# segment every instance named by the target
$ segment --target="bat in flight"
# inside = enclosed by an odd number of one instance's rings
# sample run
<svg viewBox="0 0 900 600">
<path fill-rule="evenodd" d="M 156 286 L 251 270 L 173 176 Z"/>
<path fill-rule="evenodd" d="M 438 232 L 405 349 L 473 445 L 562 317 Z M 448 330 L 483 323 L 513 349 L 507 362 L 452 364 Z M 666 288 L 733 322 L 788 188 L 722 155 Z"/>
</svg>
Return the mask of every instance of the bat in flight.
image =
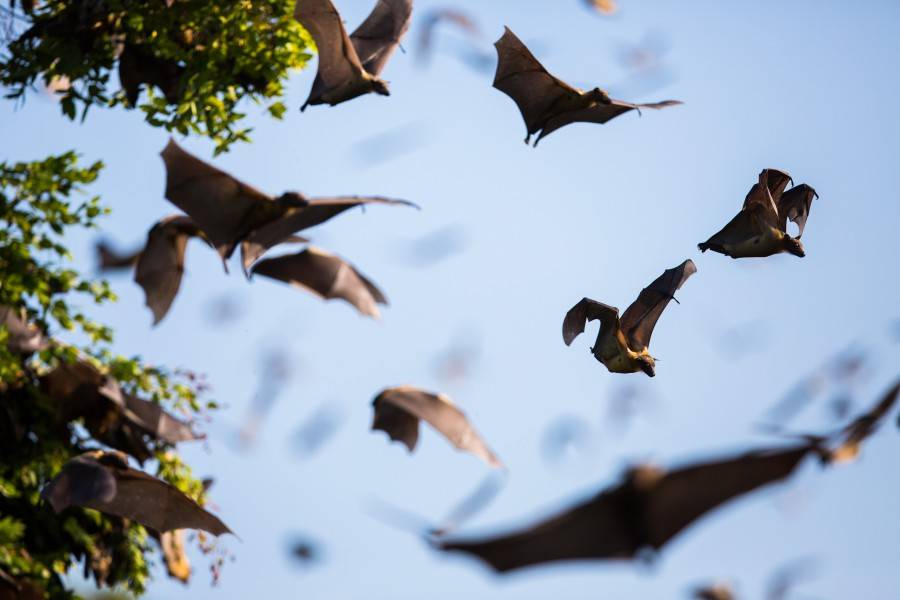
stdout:
<svg viewBox="0 0 900 600">
<path fill-rule="evenodd" d="M 498 55 L 498 62 L 493 86 L 514 100 L 519 108 L 527 128 L 526 145 L 534 134 L 538 134 L 534 146 L 544 137 L 564 126 L 578 122 L 604 123 L 624 113 L 644 108 L 659 109 L 679 104 L 680 101 L 670 100 L 645 104 L 635 104 L 613 99 L 599 87 L 586 91 L 572 87 L 549 73 L 510 29 L 506 28 L 504 34 L 495 44 Z"/>
<path fill-rule="evenodd" d="M 575 338 L 583 332 L 587 321 L 600 320 L 600 327 L 596 341 L 591 350 L 596 359 L 605 365 L 611 373 L 631 373 L 642 371 L 651 377 L 655 376 L 655 358 L 650 355 L 648 347 L 652 333 L 660 316 L 676 292 L 697 269 L 693 262 L 689 259 L 678 266 L 667 270 L 640 293 L 636 301 L 630 305 L 620 319 L 618 308 L 604 304 L 585 297 L 569 310 L 564 318 L 562 330 L 565 344 L 570 345 Z"/>
<path fill-rule="evenodd" d="M 310 105 L 328 104 L 333 106 L 371 92 L 389 96 L 388 84 L 378 77 L 409 27 L 413 0 L 378 0 L 374 8 L 365 21 L 349 37 L 344 27 L 341 17 L 330 0 L 297 0 L 294 16 L 310 34 L 315 42 L 319 58 L 318 69 L 310 94 L 301 111 Z"/>
<path fill-rule="evenodd" d="M 788 182 L 792 182 L 790 175 L 777 169 L 764 169 L 746 197 L 741 211 L 723 228 L 705 242 L 698 244 L 700 251 L 711 250 L 734 258 L 755 257 L 765 257 L 784 252 L 800 257 L 806 256 L 800 240 L 814 199 L 819 197 L 816 191 L 807 184 L 801 184 L 785 191 Z M 787 220 L 794 222 L 798 228 L 798 236 L 794 237 L 787 232 Z"/>
<path fill-rule="evenodd" d="M 190 154 L 171 140 L 161 154 L 167 169 L 166 198 L 187 214 L 224 259 L 230 257 L 237 245 L 241 245 L 243 269 L 248 273 L 249 267 L 270 248 L 280 243 L 298 240 L 293 234 L 301 230 L 315 226 L 351 208 L 371 204 L 403 205 L 416 206 L 407 201 L 375 197 L 346 196 L 310 199 L 297 192 L 287 192 L 277 197 L 269 196 Z"/>
<path fill-rule="evenodd" d="M 56 514 L 72 506 L 91 508 L 100 512 L 132 520 L 157 533 L 181 529 L 194 529 L 206 531 L 216 536 L 232 532 L 221 520 L 201 507 L 198 503 L 170 484 L 129 466 L 126 456 L 119 452 L 90 451 L 68 461 L 61 471 L 42 491 L 41 496 L 49 502 Z"/>
<path fill-rule="evenodd" d="M 689 466 L 669 472 L 655 467 L 643 466 L 630 470 L 622 482 L 571 508 L 519 531 L 484 539 L 460 539 L 439 541 L 436 545 L 439 550 L 461 552 L 476 556 L 498 572 L 503 573 L 534 565 L 563 561 L 619 559 L 632 559 L 645 549 L 658 550 L 699 518 L 734 499 L 764 486 L 787 478 L 813 449 L 813 444 L 807 443 L 786 448 L 764 449 L 724 459 Z"/>
<path fill-rule="evenodd" d="M 399 386 L 382 390 L 373 401 L 374 414 L 371 430 L 376 431 L 384 431 L 392 441 L 401 441 L 412 453 L 418 443 L 419 423 L 423 419 L 459 450 L 471 453 L 484 461 L 491 467 L 502 468 L 503 464 L 497 456 L 493 453 L 462 411 L 458 409 L 449 397 L 443 394 L 430 392 L 411 386 Z"/>
</svg>

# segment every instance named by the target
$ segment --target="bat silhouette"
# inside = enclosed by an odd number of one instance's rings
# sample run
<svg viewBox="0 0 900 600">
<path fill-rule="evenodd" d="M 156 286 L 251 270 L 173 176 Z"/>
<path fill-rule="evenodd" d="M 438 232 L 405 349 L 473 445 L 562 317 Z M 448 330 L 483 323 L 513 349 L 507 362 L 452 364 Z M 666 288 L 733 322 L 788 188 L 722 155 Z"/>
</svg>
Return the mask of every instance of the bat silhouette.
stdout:
<svg viewBox="0 0 900 600">
<path fill-rule="evenodd" d="M 129 253 L 121 253 L 112 248 L 107 242 L 101 240 L 95 244 L 95 250 L 97 258 L 98 269 L 102 272 L 115 271 L 131 268 L 135 266 L 140 257 L 142 249 Z"/>
<path fill-rule="evenodd" d="M 218 536 L 231 531 L 223 522 L 175 487 L 143 472 L 129 467 L 127 457 L 119 452 L 90 451 L 68 461 L 61 471 L 42 491 L 41 496 L 49 502 L 56 514 L 72 506 L 91 508 L 107 514 L 132 520 L 158 533 L 181 529 L 199 529 Z"/>
<path fill-rule="evenodd" d="M 570 345 L 575 338 L 583 332 L 587 321 L 600 320 L 600 328 L 596 341 L 591 350 L 597 360 L 605 365 L 611 373 L 630 373 L 642 371 L 651 377 L 655 376 L 655 358 L 650 355 L 648 347 L 652 333 L 659 318 L 670 300 L 674 299 L 674 294 L 697 269 L 693 262 L 689 259 L 678 266 L 667 270 L 640 293 L 636 301 L 630 305 L 620 319 L 617 308 L 585 297 L 569 310 L 564 318 L 562 331 L 565 344 Z"/>
<path fill-rule="evenodd" d="M 179 87 L 184 68 L 174 61 L 157 58 L 139 46 L 125 44 L 119 57 L 118 72 L 121 86 L 125 93 L 129 108 L 136 107 L 143 83 L 158 87 L 163 93 L 169 104 L 177 103 L 179 98 Z"/>
<path fill-rule="evenodd" d="M 470 453 L 485 461 L 490 467 L 503 468 L 502 462 L 491 450 L 469 421 L 465 414 L 457 408 L 449 397 L 443 394 L 430 392 L 411 386 L 400 386 L 383 389 L 373 400 L 374 415 L 371 430 L 376 431 L 384 431 L 392 441 L 400 441 L 407 447 L 409 452 L 413 452 L 417 444 L 419 433 L 419 421 L 423 420 L 430 425 L 459 450 Z"/>
<path fill-rule="evenodd" d="M 360 314 L 376 319 L 380 318 L 379 304 L 388 305 L 386 297 L 376 286 L 349 263 L 337 256 L 315 247 L 310 246 L 298 253 L 261 260 L 252 267 L 251 275 L 258 274 L 278 280 L 308 291 L 326 300 L 341 299 L 355 307 Z"/>
<path fill-rule="evenodd" d="M 29 355 L 47 348 L 49 343 L 42 330 L 36 324 L 28 322 L 26 311 L 18 310 L 8 306 L 0 305 L 0 326 L 6 330 L 8 336 L 6 342 L 7 348 L 11 353 L 21 355 Z"/>
<path fill-rule="evenodd" d="M 697 245 L 701 251 L 712 250 L 734 258 L 755 257 L 766 257 L 783 252 L 787 252 L 799 257 L 805 256 L 804 248 L 800 241 L 809 213 L 813 199 L 818 197 L 816 190 L 804 183 L 785 191 L 786 185 L 793 180 L 787 173 L 776 169 L 764 169 L 746 197 L 741 211 L 722 229 L 705 242 Z M 787 220 L 793 221 L 799 227 L 796 239 L 787 232 Z"/>
<path fill-rule="evenodd" d="M 476 556 L 497 571 L 503 573 L 533 565 L 562 561 L 618 559 L 631 559 L 644 549 L 658 550 L 696 520 L 729 501 L 764 486 L 787 478 L 814 447 L 809 443 L 787 448 L 765 449 L 711 462 L 697 464 L 666 473 L 655 467 L 643 466 L 630 470 L 621 483 L 557 515 L 517 532 L 479 540 L 446 540 L 435 545 L 441 550 L 463 552 Z"/>
<path fill-rule="evenodd" d="M 282 242 L 296 241 L 295 232 L 317 225 L 353 207 L 370 204 L 415 205 L 409 202 L 379 197 L 359 197 L 353 196 L 309 199 L 297 192 L 287 192 L 276 198 L 269 196 L 190 154 L 171 140 L 161 154 L 167 169 L 166 198 L 190 216 L 206 237 L 224 259 L 229 258 L 239 243 L 242 247 L 242 262 L 245 272 L 268 249 Z"/>
<path fill-rule="evenodd" d="M 378 77 L 409 27 L 412 10 L 412 0 L 379 0 L 367 18 L 349 37 L 339 14 L 330 0 L 298 0 L 295 11 L 295 17 L 307 30 L 315 42 L 319 57 L 318 69 L 310 94 L 300 111 L 311 105 L 328 104 L 333 106 L 371 92 L 385 96 L 389 95 L 388 84 Z"/>
<path fill-rule="evenodd" d="M 645 104 L 635 104 L 611 99 L 607 93 L 598 87 L 588 91 L 579 90 L 567 84 L 549 73 L 510 29 L 506 28 L 504 34 L 495 44 L 498 55 L 498 63 L 493 86 L 514 100 L 519 108 L 527 128 L 526 145 L 534 134 L 538 134 L 534 146 L 544 137 L 556 130 L 572 123 L 581 122 L 604 123 L 626 112 L 643 108 L 659 109 L 682 103 L 674 100 Z"/>
</svg>

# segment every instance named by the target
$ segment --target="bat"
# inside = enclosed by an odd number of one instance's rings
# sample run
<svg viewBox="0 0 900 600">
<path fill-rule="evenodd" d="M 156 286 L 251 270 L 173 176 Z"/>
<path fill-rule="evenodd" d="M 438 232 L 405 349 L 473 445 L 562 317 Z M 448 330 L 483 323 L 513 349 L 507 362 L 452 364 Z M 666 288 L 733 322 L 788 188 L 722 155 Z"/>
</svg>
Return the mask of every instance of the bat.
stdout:
<svg viewBox="0 0 900 600">
<path fill-rule="evenodd" d="M 417 48 L 418 60 L 423 65 L 429 63 L 434 43 L 435 31 L 438 25 L 445 22 L 453 25 L 459 30 L 465 34 L 473 46 L 482 38 L 482 33 L 476 21 L 466 13 L 452 8 L 433 9 L 423 18 Z M 480 53 L 480 49 L 474 51 Z"/>
<path fill-rule="evenodd" d="M 180 93 L 180 82 L 185 69 L 174 61 L 158 58 L 149 53 L 139 46 L 125 44 L 119 57 L 118 72 L 121 86 L 124 91 L 129 108 L 134 108 L 137 104 L 142 85 L 147 84 L 158 87 L 163 93 L 167 103 L 174 104 L 178 102 Z"/>
<path fill-rule="evenodd" d="M 180 529 L 160 533 L 157 539 L 163 556 L 163 561 L 169 576 L 182 582 L 187 584 L 191 575 L 191 565 L 184 546 L 184 530 Z"/>
<path fill-rule="evenodd" d="M 115 251 L 106 241 L 100 240 L 95 245 L 95 249 L 99 271 L 104 272 L 129 269 L 135 266 L 140 257 L 142 249 L 128 253 L 122 253 Z"/>
<path fill-rule="evenodd" d="M 583 0 L 584 4 L 601 14 L 608 15 L 614 14 L 618 8 L 615 0 Z"/>
<path fill-rule="evenodd" d="M 388 305 L 386 297 L 376 286 L 349 263 L 337 256 L 315 247 L 310 246 L 298 253 L 261 260 L 252 266 L 251 274 L 269 277 L 308 291 L 326 300 L 341 299 L 355 307 L 360 314 L 376 319 L 380 318 L 379 304 Z"/>
<path fill-rule="evenodd" d="M 468 452 L 483 460 L 492 468 L 503 468 L 503 464 L 487 445 L 462 411 L 458 409 L 449 397 L 443 394 L 433 393 L 411 386 L 399 386 L 382 390 L 373 401 L 374 414 L 371 431 L 384 431 L 392 441 L 400 441 L 405 445 L 410 453 L 414 451 L 418 441 L 420 420 L 424 420 L 449 441 L 457 450 Z"/>
<path fill-rule="evenodd" d="M 852 421 L 838 433 L 831 437 L 837 437 L 839 441 L 838 445 L 831 449 L 823 448 L 822 459 L 828 464 L 840 464 L 850 462 L 856 459 L 860 454 L 862 442 L 875 433 L 896 403 L 900 392 L 900 380 L 898 380 L 880 399 L 872 408 Z M 814 436 L 808 436 L 812 439 L 824 439 Z"/>
<path fill-rule="evenodd" d="M 692 593 L 692 597 L 698 600 L 736 600 L 737 597 L 730 585 L 726 583 L 718 583 L 696 588 Z"/>
<path fill-rule="evenodd" d="M 309 97 L 301 108 L 302 112 L 310 105 L 328 104 L 333 106 L 371 92 L 386 96 L 390 95 L 387 83 L 379 77 L 388 60 L 399 45 L 410 24 L 413 0 L 378 0 L 368 18 L 348 37 L 339 14 L 330 0 L 298 0 L 294 16 L 307 30 L 315 42 L 319 57 L 318 69 Z"/>
<path fill-rule="evenodd" d="M 242 247 L 242 261 L 245 272 L 268 249 L 282 242 L 295 241 L 293 234 L 302 229 L 313 227 L 351 208 L 369 204 L 400 204 L 416 206 L 410 202 L 379 197 L 363 197 L 351 196 L 310 199 L 297 192 L 287 192 L 276 198 L 269 196 L 190 154 L 171 140 L 161 154 L 167 170 L 166 198 L 190 216 L 224 260 L 229 258 L 239 243 Z"/>
<path fill-rule="evenodd" d="M 595 358 L 614 373 L 630 373 L 642 371 L 651 377 L 655 376 L 655 358 L 650 355 L 648 347 L 652 333 L 660 316 L 670 300 L 674 299 L 674 294 L 697 269 L 693 262 L 689 259 L 675 267 L 667 270 L 647 287 L 642 290 L 635 302 L 631 304 L 620 319 L 618 309 L 585 297 L 569 310 L 564 318 L 562 331 L 565 344 L 570 345 L 575 338 L 583 332 L 587 321 L 600 320 L 600 328 L 595 344 L 591 349 Z"/>
<path fill-rule="evenodd" d="M 513 99 L 518 106 L 527 127 L 525 143 L 528 144 L 532 136 L 537 134 L 534 144 L 535 148 L 540 140 L 559 128 L 578 122 L 604 123 L 627 112 L 644 108 L 658 109 L 680 104 L 680 101 L 670 100 L 645 104 L 635 104 L 611 99 L 607 93 L 598 87 L 588 91 L 576 89 L 549 73 L 510 29 L 505 27 L 505 34 L 494 44 L 499 58 L 493 86 Z"/>
<path fill-rule="evenodd" d="M 809 213 L 813 199 L 819 196 L 808 184 L 801 184 L 785 191 L 788 182 L 792 182 L 790 175 L 782 171 L 770 168 L 761 171 L 757 182 L 746 196 L 742 209 L 729 223 L 705 242 L 698 244 L 700 251 L 711 250 L 734 258 L 755 257 L 765 257 L 784 252 L 800 257 L 805 256 L 805 250 L 800 241 Z M 787 232 L 787 220 L 794 222 L 798 227 L 798 236 L 794 237 Z"/>
<path fill-rule="evenodd" d="M 17 310 L 11 307 L 0 305 L 0 326 L 6 330 L 7 334 L 6 344 L 8 349 L 11 353 L 26 356 L 42 350 L 48 347 L 49 343 L 40 327 L 33 323 L 29 323 L 24 309 Z"/>
<path fill-rule="evenodd" d="M 490 538 L 445 540 L 436 543 L 438 550 L 462 552 L 475 556 L 502 574 L 529 566 L 562 561 L 621 559 L 632 559 L 645 549 L 658 550 L 699 518 L 734 499 L 764 486 L 787 478 L 814 447 L 810 443 L 791 447 L 759 450 L 728 458 L 692 465 L 669 472 L 650 466 L 642 466 L 630 470 L 622 482 L 554 516 L 518 531 Z"/>
<path fill-rule="evenodd" d="M 136 264 L 134 279 L 142 288 L 145 294 L 145 303 L 153 315 L 153 325 L 157 325 L 168 312 L 179 290 L 184 270 L 185 253 L 188 240 L 193 237 L 206 237 L 190 217 L 182 215 L 172 215 L 157 222 L 148 232 L 146 245 L 139 255 Z"/>
<path fill-rule="evenodd" d="M 159 534 L 180 529 L 196 529 L 205 531 L 217 536 L 232 532 L 219 518 L 205 510 L 196 502 L 172 485 L 128 466 L 127 456 L 119 452 L 90 451 L 71 459 L 41 492 L 42 498 L 49 503 L 56 514 L 72 506 L 90 508 L 106 514 L 132 520 Z"/>
</svg>

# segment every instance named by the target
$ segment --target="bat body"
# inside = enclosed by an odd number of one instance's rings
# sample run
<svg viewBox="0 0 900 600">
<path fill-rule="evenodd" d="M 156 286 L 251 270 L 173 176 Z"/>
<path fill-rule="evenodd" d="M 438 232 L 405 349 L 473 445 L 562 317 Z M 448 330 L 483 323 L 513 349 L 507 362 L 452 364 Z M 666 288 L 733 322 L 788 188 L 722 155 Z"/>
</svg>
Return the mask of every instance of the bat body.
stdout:
<svg viewBox="0 0 900 600">
<path fill-rule="evenodd" d="M 701 587 L 694 590 L 691 596 L 697 600 L 736 600 L 736 596 L 731 586 L 725 583 L 717 583 L 710 585 Z"/>
<path fill-rule="evenodd" d="M 450 540 L 438 543 L 438 548 L 445 551 L 459 551 L 476 556 L 495 570 L 502 573 L 534 565 L 563 561 L 588 560 L 631 559 L 644 549 L 658 550 L 699 518 L 731 500 L 764 486 L 788 477 L 813 448 L 811 444 L 793 447 L 763 450 L 666 472 L 654 467 L 639 467 L 628 472 L 623 482 L 557 515 L 517 532 L 479 540 Z"/>
<path fill-rule="evenodd" d="M 224 523 L 176 488 L 165 482 L 128 466 L 127 458 L 122 453 L 94 451 L 77 456 L 66 463 L 62 470 L 42 491 L 42 497 L 49 502 L 55 512 L 60 512 L 71 506 L 91 508 L 107 514 L 135 521 L 157 533 L 163 533 L 184 528 L 204 530 L 217 536 L 231 531 Z"/>
<path fill-rule="evenodd" d="M 419 430 L 419 421 L 423 420 L 434 428 L 459 450 L 468 452 L 480 458 L 492 467 L 498 468 L 503 466 L 498 457 L 494 454 L 471 424 L 465 414 L 456 407 L 450 398 L 443 394 L 436 394 L 411 386 L 399 386 L 382 390 L 373 401 L 374 412 L 372 430 L 385 431 L 392 441 L 401 441 L 411 453 L 417 445 Z"/>
<path fill-rule="evenodd" d="M 676 292 L 690 276 L 697 271 L 692 260 L 686 260 L 681 265 L 667 270 L 642 291 L 636 301 L 632 303 L 621 317 L 617 308 L 585 297 L 568 311 L 563 322 L 563 338 L 566 345 L 570 345 L 575 338 L 583 332 L 587 321 L 600 320 L 600 328 L 596 341 L 591 351 L 597 360 L 606 366 L 609 371 L 615 373 L 631 373 L 642 371 L 651 377 L 655 376 L 655 359 L 650 355 L 648 347 L 653 330 L 663 311 Z"/>
<path fill-rule="evenodd" d="M 549 73 L 512 31 L 506 28 L 504 35 L 494 44 L 498 54 L 497 68 L 493 86 L 514 100 L 519 108 L 527 127 L 526 145 L 534 134 L 538 134 L 533 145 L 554 131 L 571 123 L 582 122 L 604 123 L 626 112 L 643 108 L 659 109 L 682 103 L 674 100 L 645 104 L 635 104 L 611 99 L 607 93 L 599 88 L 585 91 L 574 88 Z"/>
<path fill-rule="evenodd" d="M 800 257 L 806 256 L 800 240 L 813 199 L 819 197 L 814 189 L 804 183 L 784 191 L 791 178 L 787 173 L 776 169 L 764 169 L 746 197 L 741 211 L 722 229 L 705 242 L 697 245 L 701 251 L 711 250 L 734 258 L 765 257 L 784 252 Z M 787 233 L 787 220 L 795 222 L 798 226 L 799 232 L 796 238 Z"/>
<path fill-rule="evenodd" d="M 400 40 L 409 27 L 412 9 L 412 0 L 379 0 L 368 17 L 352 35 L 348 36 L 339 14 L 330 0 L 298 0 L 295 10 L 295 17 L 307 30 L 315 42 L 319 57 L 318 69 L 310 94 L 301 111 L 310 105 L 328 104 L 333 106 L 371 92 L 386 96 L 390 93 L 387 84 L 379 76 L 390 57 L 399 45 Z"/>
</svg>

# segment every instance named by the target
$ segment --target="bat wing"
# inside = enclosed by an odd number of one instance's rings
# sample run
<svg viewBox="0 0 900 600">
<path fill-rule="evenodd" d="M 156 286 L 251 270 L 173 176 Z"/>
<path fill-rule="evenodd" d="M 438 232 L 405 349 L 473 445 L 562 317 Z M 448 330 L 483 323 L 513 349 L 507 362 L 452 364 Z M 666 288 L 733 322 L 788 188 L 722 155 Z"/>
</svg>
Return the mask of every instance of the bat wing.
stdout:
<svg viewBox="0 0 900 600">
<path fill-rule="evenodd" d="M 108 502 L 116 496 L 117 484 L 114 475 L 106 468 L 98 463 L 94 457 L 89 454 L 84 454 L 71 459 L 57 476 L 42 490 L 41 496 L 48 501 L 56 514 L 71 506 L 87 506 L 92 503 L 99 502 Z"/>
<path fill-rule="evenodd" d="M 792 182 L 792 177 L 786 172 L 778 169 L 768 168 L 763 170 L 760 175 L 760 184 L 764 181 L 777 208 L 780 200 L 788 184 Z"/>
<path fill-rule="evenodd" d="M 140 256 L 141 250 L 131 253 L 120 253 L 114 250 L 109 244 L 104 241 L 100 241 L 95 244 L 95 248 L 98 261 L 98 267 L 101 272 L 111 271 L 125 269 L 133 267 L 137 262 Z"/>
<path fill-rule="evenodd" d="M 399 406 L 388 402 L 381 401 L 382 393 L 373 402 L 374 413 L 371 431 L 383 431 L 388 435 L 391 441 L 398 441 L 404 444 L 410 453 L 414 451 L 418 441 L 420 419 Z"/>
<path fill-rule="evenodd" d="M 547 120 L 535 144 L 554 131 L 569 124 L 580 122 L 603 124 L 627 112 L 644 108 L 657 109 L 683 104 L 680 100 L 667 100 L 654 103 L 636 104 L 613 100 L 609 103 L 598 103 L 583 109 L 562 112 Z"/>
<path fill-rule="evenodd" d="M 620 322 L 621 327 L 628 341 L 629 347 L 635 351 L 646 349 L 649 345 L 653 330 L 657 322 L 670 300 L 675 299 L 674 294 L 697 269 L 692 260 L 688 259 L 675 268 L 668 269 L 648 286 L 642 290 L 635 302 L 631 304 L 622 316 Z"/>
<path fill-rule="evenodd" d="M 445 551 L 459 551 L 476 556 L 495 570 L 502 573 L 534 565 L 564 561 L 631 558 L 641 547 L 630 524 L 629 507 L 619 489 L 612 489 L 553 517 L 519 531 L 504 535 L 477 540 L 449 540 L 438 543 L 438 548 Z"/>
<path fill-rule="evenodd" d="M 368 17 L 353 33 L 350 38 L 359 59 L 364 69 L 373 76 L 378 76 L 391 56 L 399 45 L 401 39 L 408 29 L 410 24 L 413 5 L 413 0 L 379 0 Z"/>
<path fill-rule="evenodd" d="M 223 257 L 229 256 L 237 241 L 254 226 L 258 226 L 257 219 L 267 220 L 277 217 L 279 209 L 271 197 L 192 155 L 171 140 L 161 154 L 165 163 L 167 173 L 166 198 L 189 215 Z"/>
<path fill-rule="evenodd" d="M 850 462 L 858 456 L 862 442 L 875 433 L 884 419 L 896 403 L 900 392 L 900 381 L 897 381 L 886 393 L 873 408 L 866 413 L 853 420 L 841 433 L 843 437 L 838 447 L 828 452 L 827 458 L 828 462 L 833 463 Z"/>
<path fill-rule="evenodd" d="M 701 251 L 722 246 L 740 244 L 762 234 L 763 230 L 762 224 L 766 221 L 766 214 L 765 207 L 760 205 L 752 206 L 743 209 L 736 215 L 719 231 L 712 236 L 705 242 L 698 245 Z"/>
<path fill-rule="evenodd" d="M 734 458 L 683 468 L 666 474 L 646 496 L 644 508 L 644 523 L 647 537 L 646 544 L 657 550 L 700 517 L 732 499 L 788 477 L 813 448 L 811 443 L 785 449 L 767 450 L 748 453 Z"/>
<path fill-rule="evenodd" d="M 364 70 L 353 44 L 348 35 L 338 12 L 330 0 L 298 0 L 295 12 L 295 17 L 309 33 L 315 42 L 319 59 L 317 72 L 307 104 L 316 103 L 327 91 L 338 88 L 353 80 L 363 76 Z"/>
<path fill-rule="evenodd" d="M 542 128 L 545 124 L 553 108 L 569 99 L 573 99 L 581 96 L 581 92 L 552 75 L 546 70 L 521 41 L 509 28 L 505 28 L 504 35 L 494 44 L 498 54 L 498 62 L 493 86 L 508 95 L 518 106 L 526 124 L 529 136 Z"/>
<path fill-rule="evenodd" d="M 788 219 L 797 224 L 798 228 L 797 240 L 802 236 L 811 207 L 814 198 L 818 198 L 818 195 L 814 189 L 806 184 L 801 184 L 790 189 L 781 196 L 778 203 L 779 224 L 782 231 L 786 231 L 787 221 Z"/>
<path fill-rule="evenodd" d="M 414 417 L 425 421 L 445 437 L 459 450 L 471 453 L 485 461 L 492 467 L 499 468 L 502 464 L 498 457 L 493 453 L 462 411 L 460 411 L 446 395 L 431 393 L 408 385 L 385 389 L 373 401 L 377 422 L 379 410 L 383 410 L 384 405 L 392 405 L 406 412 Z M 416 443 L 406 445 L 411 451 Z M 394 439 L 390 431 L 387 432 Z"/>
<path fill-rule="evenodd" d="M 743 206 L 744 210 L 755 210 L 755 214 L 759 215 L 770 226 L 777 227 L 779 223 L 777 204 L 780 195 L 790 178 L 787 173 L 774 169 L 764 169 L 759 175 L 757 183 L 753 185 L 745 198 Z"/>
<path fill-rule="evenodd" d="M 4 327 L 8 333 L 8 338 L 6 342 L 9 351 L 16 354 L 28 355 L 44 349 L 48 346 L 48 342 L 42 331 L 37 325 L 28 322 L 24 311 L 19 311 L 7 306 L 0 305 L 0 326 Z"/>
<path fill-rule="evenodd" d="M 201 234 L 190 218 L 183 216 L 172 216 L 161 220 L 149 231 L 145 247 L 138 260 L 135 272 L 135 280 L 145 291 L 145 302 L 154 315 L 154 325 L 161 321 L 168 311 L 179 289 L 183 273 L 186 247 L 189 237 Z"/>
<path fill-rule="evenodd" d="M 298 253 L 261 260 L 253 266 L 251 273 L 263 275 L 309 291 L 327 300 L 337 298 L 344 300 L 354 306 L 360 313 L 377 319 L 380 315 L 377 305 L 387 303 L 383 294 L 351 265 L 339 257 L 311 246 Z"/>
<path fill-rule="evenodd" d="M 583 332 L 587 321 L 600 320 L 601 324 L 601 331 L 611 327 L 617 329 L 619 325 L 619 314 L 617 308 L 584 297 L 566 313 L 563 324 L 563 338 L 566 345 L 570 345 L 575 338 Z"/>
<path fill-rule="evenodd" d="M 245 271 L 269 249 L 287 240 L 289 236 L 297 232 L 320 224 L 347 210 L 358 206 L 372 204 L 406 205 L 418 208 L 415 204 L 406 201 L 374 196 L 370 197 L 348 196 L 347 197 L 321 198 L 310 200 L 307 206 L 289 208 L 279 217 L 250 232 L 241 243 L 242 264 Z"/>
<path fill-rule="evenodd" d="M 206 436 L 196 434 L 187 423 L 182 422 L 164 410 L 159 404 L 128 394 L 122 394 L 126 410 L 125 415 L 130 421 L 144 430 L 154 438 L 170 444 L 175 444 L 179 442 L 202 439 Z"/>
</svg>

